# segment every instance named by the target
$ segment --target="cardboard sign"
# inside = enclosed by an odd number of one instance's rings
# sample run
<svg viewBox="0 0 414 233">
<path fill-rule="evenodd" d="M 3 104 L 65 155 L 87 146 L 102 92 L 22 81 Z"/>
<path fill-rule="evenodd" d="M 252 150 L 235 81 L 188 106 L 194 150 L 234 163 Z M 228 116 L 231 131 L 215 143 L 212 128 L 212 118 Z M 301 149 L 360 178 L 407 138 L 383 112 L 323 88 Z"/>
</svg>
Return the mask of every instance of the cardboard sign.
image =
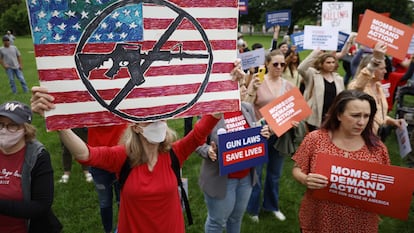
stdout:
<svg viewBox="0 0 414 233">
<path fill-rule="evenodd" d="M 285 26 L 289 26 L 291 23 L 291 10 L 279 10 L 281 11 L 266 12 L 266 18 L 265 25 L 266 23 L 266 28 L 270 28 L 276 25 Z"/>
<path fill-rule="evenodd" d="M 304 49 L 308 49 L 313 50 L 318 49 L 325 50 L 336 51 L 338 43 L 338 30 L 334 28 L 329 27 L 313 26 L 306 25 L 304 29 Z"/>
<path fill-rule="evenodd" d="M 390 166 L 351 159 L 324 154 L 318 154 L 316 160 L 315 173 L 321 174 L 329 178 L 329 182 L 326 188 L 311 191 L 314 198 L 328 200 L 383 215 L 404 220 L 408 218 L 408 212 L 410 208 L 411 200 L 414 189 L 414 170 L 396 166 Z"/>
<path fill-rule="evenodd" d="M 386 17 L 373 11 L 366 10 L 362 21 L 356 38 L 356 42 L 372 48 L 374 47 L 377 42 L 384 42 L 387 46 L 387 54 L 402 60 L 404 59 L 407 53 L 409 45 L 413 36 L 414 30 L 408 26 Z"/>
<path fill-rule="evenodd" d="M 304 119 L 309 116 L 312 112 L 306 101 L 300 92 L 299 88 L 293 88 L 293 89 L 269 103 L 260 109 L 259 110 L 262 115 L 268 124 L 278 137 L 282 135 L 292 127 L 292 121 L 296 121 L 298 122 Z"/>
<path fill-rule="evenodd" d="M 265 64 L 265 52 L 264 48 L 259 48 L 261 49 L 257 49 L 246 52 L 240 53 L 239 52 L 237 56 L 241 59 L 242 67 L 242 69 L 245 70 L 250 69 L 248 68 L 258 67 Z"/>
<path fill-rule="evenodd" d="M 238 1 L 205 1 L 201 3 L 192 0 L 160 1 L 153 0 L 141 1 L 122 1 L 116 0 L 94 1 L 74 1 L 26 0 L 34 45 L 34 49 L 40 85 L 48 89 L 50 94 L 55 98 L 54 103 L 56 108 L 46 113 L 46 128 L 50 130 L 120 124 L 126 121 L 135 122 L 143 122 L 202 115 L 215 112 L 228 112 L 240 110 L 240 94 L 237 82 L 232 81 L 229 74 L 233 68 L 237 53 Z"/>
<path fill-rule="evenodd" d="M 225 175 L 234 172 L 253 167 L 260 164 L 267 162 L 268 158 L 267 153 L 267 139 L 260 135 L 261 127 L 255 127 L 244 130 L 228 133 L 218 135 L 219 143 L 218 151 L 219 153 L 219 163 L 220 175 Z"/>
<path fill-rule="evenodd" d="M 325 26 L 335 28 L 340 31 L 343 31 L 349 34 L 352 30 L 352 7 L 353 3 L 351 1 L 347 2 L 338 2 L 322 2 L 322 7 L 321 22 L 322 26 Z"/>
</svg>

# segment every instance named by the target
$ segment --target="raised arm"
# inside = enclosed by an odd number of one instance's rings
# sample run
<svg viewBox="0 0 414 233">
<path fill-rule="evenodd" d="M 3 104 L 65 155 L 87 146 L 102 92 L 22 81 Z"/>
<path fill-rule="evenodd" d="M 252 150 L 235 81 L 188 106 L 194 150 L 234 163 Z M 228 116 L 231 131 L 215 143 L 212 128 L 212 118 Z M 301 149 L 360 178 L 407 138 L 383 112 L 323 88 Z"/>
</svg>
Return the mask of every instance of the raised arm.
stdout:
<svg viewBox="0 0 414 233">
<path fill-rule="evenodd" d="M 59 130 L 59 135 L 63 143 L 77 160 L 87 160 L 89 157 L 89 151 L 86 145 L 72 130 L 69 129 Z M 54 97 L 49 94 L 47 88 L 36 86 L 32 88 L 31 107 L 32 111 L 39 114 L 43 116 L 45 112 L 53 109 L 56 107 L 53 103 Z"/>
</svg>

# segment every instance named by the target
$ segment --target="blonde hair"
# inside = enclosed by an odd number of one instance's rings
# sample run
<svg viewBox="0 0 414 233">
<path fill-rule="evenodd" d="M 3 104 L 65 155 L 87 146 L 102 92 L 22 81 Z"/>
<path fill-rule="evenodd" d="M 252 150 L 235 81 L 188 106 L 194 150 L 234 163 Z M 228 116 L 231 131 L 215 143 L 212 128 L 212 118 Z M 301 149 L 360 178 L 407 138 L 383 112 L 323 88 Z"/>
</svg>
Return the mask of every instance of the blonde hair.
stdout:
<svg viewBox="0 0 414 233">
<path fill-rule="evenodd" d="M 333 58 L 337 63 L 337 60 L 334 54 L 328 52 L 324 52 L 318 56 L 314 62 L 314 68 L 320 71 L 323 69 L 323 63 L 329 58 Z"/>
<path fill-rule="evenodd" d="M 143 149 L 143 145 L 142 140 L 144 140 L 142 135 L 137 133 L 133 129 L 134 125 L 132 123 L 125 131 L 120 141 L 120 143 L 125 145 L 131 167 L 137 166 L 148 162 L 148 157 L 144 154 Z M 168 152 L 171 148 L 173 142 L 177 139 L 177 135 L 175 131 L 168 127 L 167 126 L 167 131 L 165 140 L 159 144 L 158 151 L 160 153 L 164 152 Z"/>
<path fill-rule="evenodd" d="M 26 142 L 30 142 L 34 140 L 36 137 L 36 131 L 37 131 L 35 127 L 32 125 L 28 123 L 24 123 L 23 126 L 25 130 L 25 136 L 24 134 L 25 140 Z"/>
</svg>

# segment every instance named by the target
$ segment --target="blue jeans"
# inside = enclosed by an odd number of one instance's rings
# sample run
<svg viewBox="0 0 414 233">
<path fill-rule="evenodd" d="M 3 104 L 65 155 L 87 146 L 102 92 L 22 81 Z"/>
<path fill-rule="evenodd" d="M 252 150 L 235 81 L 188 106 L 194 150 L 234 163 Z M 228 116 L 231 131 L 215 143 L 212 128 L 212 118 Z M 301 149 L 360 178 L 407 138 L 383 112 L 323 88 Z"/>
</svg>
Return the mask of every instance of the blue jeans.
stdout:
<svg viewBox="0 0 414 233">
<path fill-rule="evenodd" d="M 274 135 L 269 138 L 268 143 L 268 151 L 269 159 L 266 168 L 266 173 L 264 190 L 263 199 L 263 208 L 268 211 L 279 211 L 279 205 L 278 203 L 279 199 L 279 180 L 282 174 L 284 158 L 273 146 L 277 138 Z M 260 198 L 262 186 L 262 172 L 264 164 L 256 166 L 256 170 L 259 180 L 253 188 L 252 192 L 247 208 L 247 212 L 251 215 L 259 215 L 260 207 Z"/>
<path fill-rule="evenodd" d="M 29 91 L 21 69 L 17 69 L 7 68 L 6 71 L 7 75 L 9 79 L 9 83 L 13 93 L 15 94 L 17 93 L 17 89 L 15 83 L 14 76 L 15 74 L 17 78 L 21 84 L 22 88 L 24 92 L 28 92 Z"/>
<path fill-rule="evenodd" d="M 116 202 L 117 202 L 119 206 L 120 196 L 119 184 L 114 173 L 110 173 L 104 170 L 94 167 L 90 167 L 89 171 L 92 174 L 98 196 L 100 209 L 101 219 L 105 232 L 112 232 L 113 224 L 113 193 L 115 193 Z"/>
<path fill-rule="evenodd" d="M 220 199 L 211 197 L 208 194 L 204 193 L 205 200 L 208 210 L 208 214 L 205 225 L 205 233 L 222 233 L 225 228 L 227 233 L 240 233 L 242 220 L 252 189 L 251 183 L 251 179 L 250 175 L 248 175 L 241 179 L 228 179 L 227 184 L 227 188 L 226 195 L 224 199 Z"/>
</svg>

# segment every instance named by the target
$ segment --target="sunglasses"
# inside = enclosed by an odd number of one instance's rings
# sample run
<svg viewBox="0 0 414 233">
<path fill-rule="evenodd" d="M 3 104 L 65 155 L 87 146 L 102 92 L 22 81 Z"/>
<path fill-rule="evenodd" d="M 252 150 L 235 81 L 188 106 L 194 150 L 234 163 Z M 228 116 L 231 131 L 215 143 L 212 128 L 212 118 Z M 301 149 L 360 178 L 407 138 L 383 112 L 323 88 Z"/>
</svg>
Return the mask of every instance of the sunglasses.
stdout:
<svg viewBox="0 0 414 233">
<path fill-rule="evenodd" d="M 272 64 L 276 69 L 280 64 L 281 69 L 282 68 L 284 68 L 286 64 L 287 63 L 281 62 L 283 63 L 276 62 Z"/>
</svg>

